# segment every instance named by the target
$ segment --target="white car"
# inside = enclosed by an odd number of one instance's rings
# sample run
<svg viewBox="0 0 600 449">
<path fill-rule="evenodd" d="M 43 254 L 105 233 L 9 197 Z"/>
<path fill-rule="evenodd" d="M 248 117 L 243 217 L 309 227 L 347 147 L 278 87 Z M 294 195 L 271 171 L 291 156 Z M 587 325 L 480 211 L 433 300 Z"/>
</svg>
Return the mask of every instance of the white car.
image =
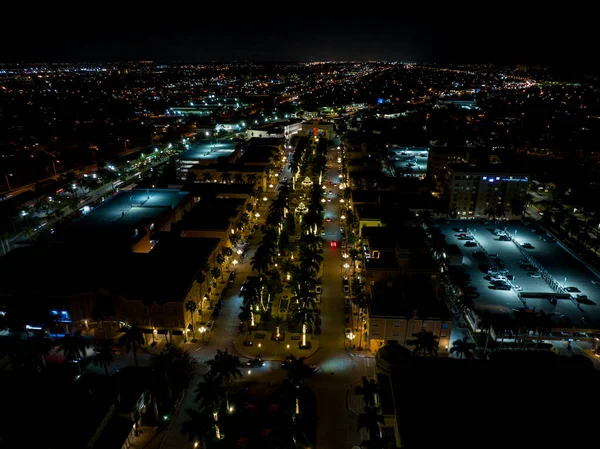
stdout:
<svg viewBox="0 0 600 449">
<path fill-rule="evenodd" d="M 212 320 L 210 320 L 206 325 L 206 329 L 207 331 L 211 331 L 214 325 L 214 321 Z"/>
<path fill-rule="evenodd" d="M 507 280 L 506 276 L 502 275 L 493 275 L 490 280 L 493 282 L 496 281 L 507 281 Z"/>
</svg>

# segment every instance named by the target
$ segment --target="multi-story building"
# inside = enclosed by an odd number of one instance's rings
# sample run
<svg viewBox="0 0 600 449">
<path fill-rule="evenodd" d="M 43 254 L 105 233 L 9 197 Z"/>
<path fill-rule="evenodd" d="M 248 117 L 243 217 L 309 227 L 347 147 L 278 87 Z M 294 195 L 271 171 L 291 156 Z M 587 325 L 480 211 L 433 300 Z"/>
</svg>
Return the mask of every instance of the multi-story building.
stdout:
<svg viewBox="0 0 600 449">
<path fill-rule="evenodd" d="M 434 179 L 440 183 L 443 184 L 445 180 L 445 176 L 447 172 L 447 167 L 452 164 L 465 163 L 467 156 L 467 150 L 463 148 L 443 147 L 431 147 L 428 154 L 427 170 L 428 174 Z"/>
<path fill-rule="evenodd" d="M 449 215 L 467 219 L 496 217 L 494 218 L 520 219 L 525 206 L 529 176 L 523 173 L 511 171 L 499 165 L 492 165 L 485 169 L 465 164 L 456 164 L 447 166 L 445 180 L 445 194 Z"/>
</svg>

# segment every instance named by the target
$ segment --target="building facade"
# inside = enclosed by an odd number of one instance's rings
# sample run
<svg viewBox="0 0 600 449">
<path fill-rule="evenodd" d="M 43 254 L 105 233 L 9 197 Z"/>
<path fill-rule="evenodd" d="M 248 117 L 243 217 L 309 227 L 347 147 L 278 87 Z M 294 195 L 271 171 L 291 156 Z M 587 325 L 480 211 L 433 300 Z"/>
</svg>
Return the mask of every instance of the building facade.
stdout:
<svg viewBox="0 0 600 449">
<path fill-rule="evenodd" d="M 447 166 L 445 181 L 445 193 L 449 215 L 465 219 L 482 218 L 521 219 L 526 202 L 527 189 L 529 182 L 529 175 L 520 173 L 500 171 L 497 166 L 492 170 L 479 169 L 464 164 Z"/>
</svg>

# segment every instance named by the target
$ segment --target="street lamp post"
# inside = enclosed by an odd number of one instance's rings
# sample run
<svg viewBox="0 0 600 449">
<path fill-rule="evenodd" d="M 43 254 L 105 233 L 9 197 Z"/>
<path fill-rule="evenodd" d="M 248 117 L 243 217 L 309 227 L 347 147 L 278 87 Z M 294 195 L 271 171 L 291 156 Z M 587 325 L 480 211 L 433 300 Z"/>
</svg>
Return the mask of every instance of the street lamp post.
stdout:
<svg viewBox="0 0 600 449">
<path fill-rule="evenodd" d="M 206 328 L 203 326 L 199 328 L 199 330 L 201 334 L 201 339 L 203 343 L 204 341 L 204 335 L 206 331 Z"/>
</svg>

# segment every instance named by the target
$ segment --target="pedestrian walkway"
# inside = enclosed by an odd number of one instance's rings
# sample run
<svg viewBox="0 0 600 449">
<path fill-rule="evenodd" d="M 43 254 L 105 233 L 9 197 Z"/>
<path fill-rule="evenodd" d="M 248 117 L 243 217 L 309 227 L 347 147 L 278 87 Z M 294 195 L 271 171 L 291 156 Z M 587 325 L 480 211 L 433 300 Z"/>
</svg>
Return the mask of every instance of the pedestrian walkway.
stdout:
<svg viewBox="0 0 600 449">
<path fill-rule="evenodd" d="M 370 350 L 366 349 L 359 350 L 355 348 L 353 350 L 352 345 L 349 341 L 345 341 L 344 344 L 345 348 L 350 355 L 354 357 L 367 358 L 375 358 L 375 354 L 373 354 Z"/>
<path fill-rule="evenodd" d="M 299 345 L 302 337 L 300 333 L 290 333 L 280 334 L 281 341 L 274 340 L 274 332 L 267 330 L 262 331 L 252 331 L 248 336 L 244 333 L 240 334 L 234 341 L 234 347 L 241 356 L 248 358 L 258 358 L 261 353 L 263 360 L 278 361 L 284 361 L 288 355 L 293 355 L 296 357 L 309 357 L 316 353 L 320 346 L 320 341 L 307 335 L 307 342 L 311 346 L 306 349 L 300 348 Z"/>
</svg>

